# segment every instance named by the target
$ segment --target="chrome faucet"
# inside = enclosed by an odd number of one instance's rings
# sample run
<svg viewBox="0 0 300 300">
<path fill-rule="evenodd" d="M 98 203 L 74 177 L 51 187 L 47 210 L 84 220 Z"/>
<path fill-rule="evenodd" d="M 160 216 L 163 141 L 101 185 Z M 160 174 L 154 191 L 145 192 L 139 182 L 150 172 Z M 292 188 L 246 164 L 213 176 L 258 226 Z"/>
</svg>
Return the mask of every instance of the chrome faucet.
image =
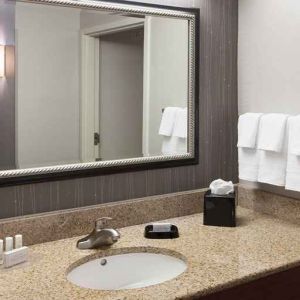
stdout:
<svg viewBox="0 0 300 300">
<path fill-rule="evenodd" d="M 120 238 L 120 233 L 115 229 L 111 229 L 107 228 L 107 226 L 108 222 L 113 219 L 108 217 L 104 217 L 96 220 L 94 230 L 87 236 L 77 241 L 77 248 L 80 249 L 89 249 L 98 248 L 102 246 L 109 246 L 117 242 Z"/>
</svg>

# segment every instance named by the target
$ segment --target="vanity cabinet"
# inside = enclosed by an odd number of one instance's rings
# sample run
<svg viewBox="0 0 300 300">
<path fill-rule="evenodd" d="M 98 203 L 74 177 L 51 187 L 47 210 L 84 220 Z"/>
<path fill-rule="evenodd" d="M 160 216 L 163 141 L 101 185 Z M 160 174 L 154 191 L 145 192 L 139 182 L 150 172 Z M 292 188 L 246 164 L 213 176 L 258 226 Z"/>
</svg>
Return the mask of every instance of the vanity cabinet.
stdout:
<svg viewBox="0 0 300 300">
<path fill-rule="evenodd" d="M 300 300 L 300 266 L 295 268 L 285 271 L 270 275 L 266 277 L 228 289 L 203 297 L 197 298 L 200 300 Z"/>
</svg>

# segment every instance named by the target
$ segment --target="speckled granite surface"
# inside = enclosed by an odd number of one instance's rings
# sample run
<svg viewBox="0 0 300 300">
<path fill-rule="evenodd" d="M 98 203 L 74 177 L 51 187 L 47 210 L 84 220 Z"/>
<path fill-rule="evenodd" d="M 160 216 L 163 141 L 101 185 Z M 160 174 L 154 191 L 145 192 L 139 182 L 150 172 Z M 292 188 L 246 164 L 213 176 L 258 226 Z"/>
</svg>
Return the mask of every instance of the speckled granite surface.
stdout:
<svg viewBox="0 0 300 300">
<path fill-rule="evenodd" d="M 245 185 L 239 184 L 238 189 L 238 204 L 244 208 L 248 208 L 257 212 L 268 214 L 281 219 L 300 225 L 300 200 L 298 200 L 284 196 L 279 195 L 257 189 L 252 188 Z"/>
<path fill-rule="evenodd" d="M 203 196 L 206 190 L 205 188 L 200 190 L 188 191 L 161 195 L 129 200 L 86 207 L 36 215 L 0 220 L 0 238 L 7 236 L 13 236 L 19 233 L 23 234 L 24 244 L 31 245 L 85 234 L 93 230 L 95 219 L 102 217 L 112 217 L 111 227 L 123 227 L 170 218 L 199 213 L 203 211 Z"/>
<path fill-rule="evenodd" d="M 281 270 L 300 265 L 300 226 L 243 208 L 238 208 L 237 214 L 239 227 L 233 228 L 210 227 L 202 225 L 202 214 L 198 214 L 172 219 L 172 222 L 178 226 L 181 234 L 180 238 L 173 240 L 148 240 L 143 237 L 144 224 L 120 229 L 122 237 L 108 252 L 104 250 L 94 250 L 80 251 L 75 248 L 75 243 L 78 238 L 72 238 L 36 245 L 30 247 L 30 262 L 9 270 L 0 269 L 0 299 L 28 299 L 32 300 L 51 299 L 67 300 L 72 299 L 127 299 L 150 300 L 191 299 L 264 276 Z M 147 247 L 153 247 L 155 252 L 160 251 L 167 253 L 174 251 L 186 258 L 189 269 L 178 277 L 170 281 L 150 287 L 132 290 L 114 291 L 97 291 L 80 288 L 68 282 L 66 278 L 66 271 L 80 259 L 88 260 L 90 256 L 105 256 L 113 253 L 126 252 L 150 249 Z"/>
</svg>

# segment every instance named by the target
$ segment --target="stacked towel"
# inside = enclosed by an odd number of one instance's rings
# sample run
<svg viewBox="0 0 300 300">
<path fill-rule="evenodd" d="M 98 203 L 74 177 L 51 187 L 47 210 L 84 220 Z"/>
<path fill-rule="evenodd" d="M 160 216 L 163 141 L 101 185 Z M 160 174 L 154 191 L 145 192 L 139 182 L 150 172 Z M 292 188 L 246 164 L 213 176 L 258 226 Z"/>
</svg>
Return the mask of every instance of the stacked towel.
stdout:
<svg viewBox="0 0 300 300">
<path fill-rule="evenodd" d="M 239 178 L 244 180 L 255 181 L 280 186 L 285 186 L 288 190 L 300 191 L 300 115 L 291 117 L 285 114 L 253 114 L 247 113 L 239 117 L 238 131 L 239 171 Z"/>
<path fill-rule="evenodd" d="M 238 129 L 238 141 L 239 167 L 239 178 L 244 180 L 251 181 L 257 181 L 258 176 L 259 158 L 259 154 L 256 148 L 257 139 L 258 135 L 258 131 L 260 120 L 262 114 L 258 113 L 247 113 L 239 116 Z"/>
<path fill-rule="evenodd" d="M 238 128 L 238 145 L 236 145 L 240 148 L 252 148 L 252 149 L 256 148 L 256 144 L 257 140 L 258 130 L 260 119 L 262 115 L 261 113 L 245 113 L 239 117 Z"/>
<path fill-rule="evenodd" d="M 187 108 L 179 108 L 177 111 L 176 116 L 173 133 L 174 136 L 181 138 L 187 138 L 187 125 L 188 121 L 187 114 Z"/>
<path fill-rule="evenodd" d="M 258 180 L 259 182 L 266 183 L 279 186 L 284 186 L 285 184 L 287 157 L 287 123 L 288 115 L 282 114 L 267 114 L 262 116 L 260 122 L 258 143 L 257 148 L 262 151 L 260 153 L 259 163 Z"/>
<path fill-rule="evenodd" d="M 167 136 L 171 136 L 173 132 L 175 119 L 178 111 L 180 109 L 177 107 L 166 107 L 162 115 L 162 118 L 159 130 L 159 135 Z"/>
<path fill-rule="evenodd" d="M 187 154 L 187 108 L 172 107 L 168 107 L 164 110 L 161 122 L 159 131 L 159 135 L 163 135 L 162 150 L 162 155 L 170 155 Z"/>
<path fill-rule="evenodd" d="M 173 136 L 167 137 L 169 136 L 165 136 L 163 137 L 162 148 L 162 154 L 165 155 L 171 155 L 186 154 L 187 152 L 187 146 L 186 139 L 181 138 Z"/>
<path fill-rule="evenodd" d="M 289 124 L 289 153 L 299 156 L 300 156 L 300 115 L 294 117 L 290 117 L 288 122 Z"/>
<path fill-rule="evenodd" d="M 239 148 L 238 150 L 239 162 L 239 177 L 240 179 L 249 181 L 256 182 L 258 178 L 259 160 L 259 151 L 255 149 L 243 148 Z"/>
<path fill-rule="evenodd" d="M 286 134 L 286 127 L 288 115 L 284 114 L 276 114 L 266 114 L 262 116 L 260 124 L 260 133 L 257 148 L 261 150 L 267 151 L 282 152 L 284 143 L 284 138 Z"/>
<path fill-rule="evenodd" d="M 287 161 L 286 180 L 286 189 L 297 191 L 300 191 L 300 115 L 294 117 L 290 117 L 288 121 L 289 140 L 288 147 L 288 157 Z"/>
</svg>

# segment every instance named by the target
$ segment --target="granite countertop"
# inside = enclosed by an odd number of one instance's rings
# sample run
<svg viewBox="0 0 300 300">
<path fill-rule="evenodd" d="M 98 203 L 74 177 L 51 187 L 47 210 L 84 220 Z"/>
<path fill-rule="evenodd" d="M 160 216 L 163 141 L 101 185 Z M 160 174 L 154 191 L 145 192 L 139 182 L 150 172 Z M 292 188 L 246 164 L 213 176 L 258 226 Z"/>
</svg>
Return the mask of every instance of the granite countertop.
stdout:
<svg viewBox="0 0 300 300">
<path fill-rule="evenodd" d="M 68 299 L 163 299 L 186 299 L 211 293 L 286 269 L 300 265 L 300 233 L 299 226 L 269 216 L 256 213 L 251 210 L 238 207 L 237 213 L 239 226 L 235 228 L 210 227 L 202 225 L 202 213 L 173 219 L 170 221 L 178 226 L 181 234 L 180 238 L 172 240 L 150 240 L 143 237 L 144 224 L 120 229 L 121 240 L 108 250 L 79 250 L 74 246 L 79 237 L 61 240 L 30 246 L 30 259 L 27 263 L 8 269 L 0 269 L 0 299 L 57 299 L 61 300 Z M 80 288 L 68 282 L 65 275 L 70 266 L 76 265 L 78 260 L 88 260 L 96 256 L 102 256 L 114 253 L 124 252 L 147 251 L 148 247 L 152 247 L 152 251 L 172 254 L 174 250 L 185 258 L 188 265 L 187 271 L 174 279 L 158 285 L 133 290 L 111 291 L 98 291 Z"/>
</svg>

